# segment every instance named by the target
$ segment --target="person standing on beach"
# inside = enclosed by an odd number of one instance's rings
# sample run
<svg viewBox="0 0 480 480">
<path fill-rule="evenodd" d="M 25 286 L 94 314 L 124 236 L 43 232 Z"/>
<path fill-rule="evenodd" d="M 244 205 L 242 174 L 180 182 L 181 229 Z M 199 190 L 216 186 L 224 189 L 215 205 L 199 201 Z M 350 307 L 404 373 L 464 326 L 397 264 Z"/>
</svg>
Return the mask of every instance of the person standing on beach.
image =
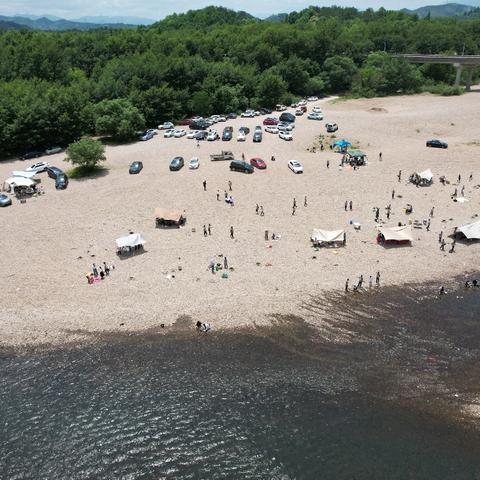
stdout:
<svg viewBox="0 0 480 480">
<path fill-rule="evenodd" d="M 429 217 L 432 218 L 433 218 L 434 214 L 434 208 L 436 207 L 432 207 L 430 211 Z"/>
<path fill-rule="evenodd" d="M 444 239 L 442 237 L 440 244 L 441 242 L 440 249 L 441 251 L 445 251 L 445 247 L 446 243 Z"/>
<path fill-rule="evenodd" d="M 259 206 L 260 205 L 256 204 L 255 212 L 258 216 L 259 212 Z"/>
<path fill-rule="evenodd" d="M 304 199 L 304 207 L 307 207 L 307 197 L 305 194 Z"/>
<path fill-rule="evenodd" d="M 264 216 L 264 210 L 263 206 L 260 206 L 260 216 Z"/>
<path fill-rule="evenodd" d="M 380 208 L 376 207 L 375 212 L 375 222 L 378 222 L 379 218 L 379 209 Z"/>
<path fill-rule="evenodd" d="M 459 185 L 461 181 L 461 173 L 460 175 L 459 173 L 458 178 L 457 184 Z"/>
<path fill-rule="evenodd" d="M 227 270 L 228 270 L 228 261 L 226 255 L 224 258 L 224 269 Z"/>
<path fill-rule="evenodd" d="M 462 186 L 461 193 L 462 198 L 464 195 L 465 186 Z"/>
<path fill-rule="evenodd" d="M 205 192 L 207 188 L 207 183 L 205 179 L 203 182 L 203 188 Z"/>
<path fill-rule="evenodd" d="M 326 165 L 327 169 L 329 169 L 330 164 L 329 160 L 327 160 Z"/>
<path fill-rule="evenodd" d="M 402 170 L 399 170 L 399 172 L 397 176 L 398 178 L 398 182 L 402 181 L 401 180 Z"/>
<path fill-rule="evenodd" d="M 205 225 L 203 225 L 203 232 L 205 238 L 207 235 L 207 230 Z"/>
<path fill-rule="evenodd" d="M 427 232 L 430 231 L 431 220 L 429 219 L 428 219 L 426 227 L 426 230 Z"/>
<path fill-rule="evenodd" d="M 211 236 L 211 224 L 208 224 L 208 235 Z"/>
<path fill-rule="evenodd" d="M 369 289 L 372 289 L 373 285 L 373 278 L 371 274 L 369 277 Z"/>
<path fill-rule="evenodd" d="M 292 209 L 292 216 L 294 216 L 296 211 L 296 206 L 294 205 Z"/>
<path fill-rule="evenodd" d="M 393 189 L 392 191 L 391 198 L 394 199 L 395 197 L 395 190 Z"/>
<path fill-rule="evenodd" d="M 346 212 L 348 208 L 348 200 L 346 200 L 345 203 L 344 208 Z"/>
<path fill-rule="evenodd" d="M 451 245 L 451 249 L 450 247 L 449 253 L 454 253 L 455 249 L 456 242 L 454 239 Z"/>
<path fill-rule="evenodd" d="M 217 190 L 216 198 L 218 202 L 220 199 L 220 197 L 219 190 Z"/>
<path fill-rule="evenodd" d="M 92 266 L 92 272 L 94 277 L 98 277 L 98 270 L 95 263 L 93 263 Z"/>
<path fill-rule="evenodd" d="M 294 196 L 293 203 L 293 208 L 296 208 L 297 206 L 296 199 Z"/>
<path fill-rule="evenodd" d="M 382 152 L 380 152 L 379 155 L 379 161 L 382 161 Z"/>
<path fill-rule="evenodd" d="M 234 229 L 232 225 L 230 228 L 230 238 L 233 239 L 234 239 Z"/>
<path fill-rule="evenodd" d="M 228 194 L 227 191 L 224 191 L 224 196 L 225 202 L 228 198 Z"/>
<path fill-rule="evenodd" d="M 438 238 L 438 242 L 441 243 L 443 238 L 443 232 L 442 230 L 439 234 Z"/>
<path fill-rule="evenodd" d="M 352 211 L 353 207 L 353 203 L 350 199 L 349 206 L 349 210 Z"/>
<path fill-rule="evenodd" d="M 364 279 L 363 278 L 363 274 L 361 274 L 359 278 L 358 284 L 357 285 L 357 289 L 363 288 L 362 287 Z"/>
<path fill-rule="evenodd" d="M 232 191 L 232 182 L 230 179 L 228 182 L 229 191 Z"/>
<path fill-rule="evenodd" d="M 377 271 L 376 278 L 376 286 L 379 287 L 380 285 L 380 273 L 381 272 Z"/>
<path fill-rule="evenodd" d="M 347 278 L 345 285 L 345 292 L 348 292 L 349 290 L 349 278 Z"/>
<path fill-rule="evenodd" d="M 109 276 L 110 270 L 107 264 L 105 263 L 107 262 L 103 262 L 104 264 L 104 270 L 106 275 Z"/>
<path fill-rule="evenodd" d="M 473 179 L 473 173 L 471 173 L 469 177 L 469 181 L 472 181 Z"/>
<path fill-rule="evenodd" d="M 245 156 L 243 152 L 242 155 L 242 160 L 245 161 Z"/>
</svg>

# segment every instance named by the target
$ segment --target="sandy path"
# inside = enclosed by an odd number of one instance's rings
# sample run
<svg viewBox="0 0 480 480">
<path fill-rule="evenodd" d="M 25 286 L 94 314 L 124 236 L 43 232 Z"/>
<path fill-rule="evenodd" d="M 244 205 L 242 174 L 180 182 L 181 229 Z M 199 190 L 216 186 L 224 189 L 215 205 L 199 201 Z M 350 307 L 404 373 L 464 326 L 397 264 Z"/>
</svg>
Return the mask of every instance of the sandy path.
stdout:
<svg viewBox="0 0 480 480">
<path fill-rule="evenodd" d="M 192 139 L 166 139 L 160 134 L 151 141 L 107 148 L 108 174 L 100 178 L 71 182 L 67 191 L 54 191 L 54 181 L 41 174 L 47 194 L 1 210 L 3 245 L 0 267 L 3 280 L 0 320 L 3 344 L 55 342 L 83 338 L 77 331 L 139 329 L 172 322 L 182 314 L 210 322 L 216 327 L 268 321 L 270 313 L 298 312 L 302 300 L 325 289 L 342 289 L 346 278 L 356 281 L 361 273 L 366 279 L 380 270 L 384 285 L 436 279 L 478 267 L 480 244 L 457 245 L 456 254 L 440 253 L 437 240 L 440 229 L 449 234 L 453 226 L 468 223 L 479 210 L 480 149 L 480 126 L 478 119 L 480 96 L 476 91 L 459 97 L 444 98 L 429 95 L 335 102 L 321 101 L 326 121 L 335 121 L 341 126 L 337 136 L 358 144 L 369 156 L 369 165 L 357 171 L 338 169 L 340 155 L 327 151 L 313 154 L 306 151 L 319 133 L 325 134 L 324 122 L 308 121 L 305 116 L 298 119 L 292 143 L 265 132 L 263 143 L 252 144 L 251 133 L 245 142 L 201 142 L 200 149 Z M 416 229 L 413 247 L 386 249 L 375 243 L 374 206 L 382 208 L 392 202 L 391 225 L 408 220 L 402 209 L 409 202 L 415 207 L 412 219 L 426 219 L 432 205 L 436 208 L 430 232 Z M 238 158 L 260 156 L 268 162 L 267 170 L 248 175 L 229 172 L 228 162 L 210 162 L 208 154 L 231 148 Z M 329 229 L 346 228 L 349 241 L 345 249 L 313 251 L 308 237 L 314 227 Z M 147 253 L 127 260 L 116 260 L 114 240 L 132 230 L 145 234 Z M 187 209 L 187 226 L 179 230 L 160 230 L 154 228 L 153 211 L 156 206 Z M 84 275 L 94 262 L 105 262 L 117 265 L 112 275 L 100 284 L 88 286 Z M 169 172 L 167 163 L 176 155 L 200 157 L 201 165 L 198 171 Z M 207 271 L 208 261 L 215 254 L 225 254 L 234 270 L 226 280 Z M 410 173 L 431 167 L 436 181 L 430 188 L 417 188 L 404 182 Z M 442 186 L 437 179 L 443 173 L 453 184 L 461 173 L 468 203 L 456 204 L 449 198 L 455 186 Z M 234 208 L 216 200 L 217 188 L 222 196 L 230 178 L 233 183 Z M 0 163 L 0 177 L 7 178 L 12 171 L 26 167 L 22 161 Z M 449 142 L 449 150 L 427 149 L 424 140 L 437 137 Z M 293 158 L 303 162 L 305 174 L 294 175 L 285 164 Z M 238 119 L 227 122 L 237 131 L 242 124 L 252 128 L 263 119 Z M 128 165 L 135 160 L 143 160 L 145 168 L 139 176 L 128 175 Z M 264 229 L 282 234 L 279 242 L 264 242 Z M 54 165 L 66 168 L 62 154 L 44 158 Z M 361 222 L 363 228 L 357 233 L 346 223 L 351 219 Z M 202 225 L 212 224 L 212 237 L 203 238 Z M 265 206 L 265 217 L 255 216 L 255 203 Z M 346 199 L 353 201 L 353 212 L 345 212 L 343 206 Z M 295 217 L 290 214 L 294 196 L 299 206 Z M 229 239 L 229 226 L 234 225 L 236 240 Z M 401 184 L 396 180 L 399 168 L 404 173 Z M 402 198 L 390 199 L 393 188 Z M 202 180 L 207 179 L 207 192 L 203 192 Z M 308 196 L 308 207 L 303 207 L 304 195 Z M 175 279 L 165 278 L 174 269 Z M 273 153 L 278 161 L 268 161 Z M 217 124 L 219 131 L 227 124 Z M 377 159 L 382 150 L 383 162 Z M 467 179 L 473 171 L 473 182 Z"/>
</svg>

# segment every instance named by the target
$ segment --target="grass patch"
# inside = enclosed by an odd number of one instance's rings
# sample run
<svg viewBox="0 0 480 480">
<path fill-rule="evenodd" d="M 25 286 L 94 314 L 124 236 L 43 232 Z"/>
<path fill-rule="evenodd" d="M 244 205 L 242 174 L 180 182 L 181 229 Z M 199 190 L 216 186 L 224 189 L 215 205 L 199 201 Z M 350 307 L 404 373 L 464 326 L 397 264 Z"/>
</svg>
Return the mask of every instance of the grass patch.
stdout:
<svg viewBox="0 0 480 480">
<path fill-rule="evenodd" d="M 464 87 L 456 86 L 449 85 L 447 84 L 442 83 L 434 85 L 427 86 L 425 90 L 433 94 L 444 96 L 457 96 L 462 95 L 465 91 Z"/>
<path fill-rule="evenodd" d="M 69 178 L 74 179 L 92 178 L 104 176 L 108 173 L 108 168 L 101 166 L 89 167 L 81 166 L 77 166 L 67 171 L 66 173 Z"/>
</svg>

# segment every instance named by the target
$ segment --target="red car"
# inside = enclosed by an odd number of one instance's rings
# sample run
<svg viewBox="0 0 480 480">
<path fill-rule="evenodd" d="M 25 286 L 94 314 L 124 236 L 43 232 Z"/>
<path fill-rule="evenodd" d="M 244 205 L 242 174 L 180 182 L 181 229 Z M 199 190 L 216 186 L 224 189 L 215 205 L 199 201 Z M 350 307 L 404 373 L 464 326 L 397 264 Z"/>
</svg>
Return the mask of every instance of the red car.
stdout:
<svg viewBox="0 0 480 480">
<path fill-rule="evenodd" d="M 305 113 L 307 112 L 307 106 L 305 105 L 301 105 L 299 108 Z"/>
<path fill-rule="evenodd" d="M 280 122 L 275 118 L 271 117 L 267 117 L 263 122 L 263 125 L 276 125 Z"/>
<path fill-rule="evenodd" d="M 258 168 L 259 169 L 266 169 L 267 167 L 265 162 L 260 158 L 253 158 L 250 160 L 250 164 L 254 167 Z"/>
</svg>

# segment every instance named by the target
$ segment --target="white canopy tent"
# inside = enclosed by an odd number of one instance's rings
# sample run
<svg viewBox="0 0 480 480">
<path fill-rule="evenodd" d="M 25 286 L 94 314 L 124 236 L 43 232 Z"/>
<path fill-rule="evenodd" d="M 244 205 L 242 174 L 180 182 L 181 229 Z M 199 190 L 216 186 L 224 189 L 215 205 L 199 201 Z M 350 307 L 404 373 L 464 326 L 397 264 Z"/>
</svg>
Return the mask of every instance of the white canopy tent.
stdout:
<svg viewBox="0 0 480 480">
<path fill-rule="evenodd" d="M 132 248 L 140 246 L 145 244 L 145 240 L 143 236 L 143 235 L 136 233 L 135 234 L 131 234 L 127 236 L 121 237 L 116 239 L 116 244 L 119 249 L 126 248 Z"/>
<path fill-rule="evenodd" d="M 18 171 L 13 171 L 12 174 L 13 177 L 21 177 L 31 179 L 37 174 L 36 172 Z"/>
<path fill-rule="evenodd" d="M 428 182 L 431 182 L 433 179 L 433 174 L 431 170 L 429 169 L 426 170 L 418 173 L 418 176 L 422 179 Z"/>
<path fill-rule="evenodd" d="M 344 243 L 346 239 L 344 230 L 336 230 L 332 231 L 320 229 L 314 229 L 311 235 L 311 241 L 315 244 L 319 244 Z"/>
<path fill-rule="evenodd" d="M 471 240 L 476 239 L 480 239 L 480 221 L 478 221 L 473 223 L 462 226 L 457 229 L 457 232 L 459 232 L 463 234 L 467 239 Z"/>
<path fill-rule="evenodd" d="M 30 178 L 26 178 L 19 176 L 15 176 L 7 179 L 5 181 L 3 185 L 3 189 L 8 192 L 12 191 L 15 187 L 34 187 L 37 183 L 38 182 Z"/>
<path fill-rule="evenodd" d="M 412 242 L 413 240 L 411 226 L 400 226 L 398 227 L 377 227 L 379 233 L 383 238 L 384 241 L 389 242 Z"/>
</svg>

